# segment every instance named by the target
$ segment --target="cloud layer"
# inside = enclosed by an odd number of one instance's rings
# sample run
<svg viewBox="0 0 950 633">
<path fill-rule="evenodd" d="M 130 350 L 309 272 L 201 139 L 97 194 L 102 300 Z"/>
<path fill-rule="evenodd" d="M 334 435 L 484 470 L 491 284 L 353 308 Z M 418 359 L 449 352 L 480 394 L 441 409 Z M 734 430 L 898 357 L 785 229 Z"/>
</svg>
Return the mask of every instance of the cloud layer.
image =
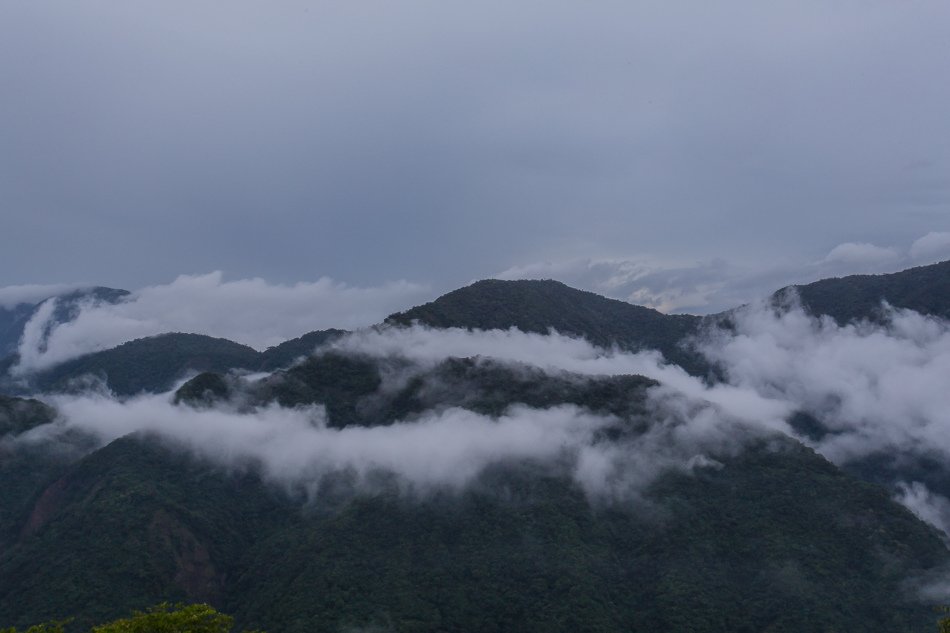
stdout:
<svg viewBox="0 0 950 633">
<path fill-rule="evenodd" d="M 187 271 L 224 269 L 241 278 L 259 276 L 286 282 L 315 271 L 370 287 L 398 278 L 425 280 L 445 289 L 520 263 L 557 259 L 655 256 L 660 261 L 709 261 L 728 253 L 743 267 L 816 260 L 840 242 L 910 241 L 929 231 L 946 231 L 950 198 L 948 125 L 950 60 L 949 9 L 945 0 L 843 2 L 722 0 L 713 4 L 522 2 L 491 0 L 459 6 L 424 0 L 313 5 L 302 0 L 268 3 L 234 0 L 224 9 L 208 0 L 136 6 L 117 0 L 80 5 L 66 0 L 0 3 L 0 78 L 8 88 L 0 105 L 1 284 L 58 281 L 67 273 L 108 285 L 137 288 Z"/>
<path fill-rule="evenodd" d="M 862 323 L 839 326 L 832 319 L 810 317 L 798 308 L 780 312 L 760 307 L 739 312 L 735 333 L 722 333 L 705 342 L 702 352 L 725 368 L 729 383 L 738 389 L 753 391 L 761 397 L 782 400 L 817 417 L 834 432 L 816 444 L 818 449 L 833 461 L 841 464 L 882 450 L 894 453 L 923 454 L 934 451 L 950 458 L 950 392 L 945 387 L 945 377 L 950 374 L 950 323 L 908 311 L 891 310 L 885 326 Z"/>
<path fill-rule="evenodd" d="M 228 469 L 258 468 L 268 481 L 314 495 L 326 475 L 346 473 L 358 487 L 372 486 L 380 474 L 395 474 L 404 491 L 418 493 L 447 489 L 456 491 L 475 480 L 489 465 L 512 463 L 545 465 L 572 478 L 594 499 L 628 498 L 639 493 L 660 474 L 673 470 L 686 472 L 719 464 L 707 454 L 734 454 L 752 434 L 726 419 L 714 407 L 661 393 L 651 400 L 657 415 L 649 432 L 626 440 L 609 440 L 598 431 L 617 423 L 613 418 L 595 415 L 570 405 L 538 410 L 517 405 L 495 418 L 456 408 L 426 414 L 415 419 L 386 426 L 329 428 L 322 407 L 285 409 L 275 406 L 240 413 L 226 408 L 200 410 L 172 405 L 167 394 L 141 396 L 121 402 L 106 395 L 57 396 L 51 400 L 61 414 L 57 422 L 31 430 L 15 439 L 20 443 L 39 443 L 53 440 L 70 431 L 82 431 L 104 444 L 131 433 L 146 433 Z"/>
<path fill-rule="evenodd" d="M 322 407 L 284 409 L 273 405 L 250 411 L 226 406 L 199 410 L 172 404 L 170 394 L 140 396 L 122 401 L 102 394 L 52 396 L 51 401 L 61 413 L 59 421 L 21 436 L 18 441 L 43 442 L 72 429 L 86 432 L 103 444 L 130 433 L 146 432 L 227 467 L 258 466 L 269 480 L 313 493 L 328 473 L 348 472 L 362 485 L 370 485 L 378 472 L 395 473 L 407 489 L 418 491 L 465 486 L 492 464 L 514 461 L 543 463 L 573 478 L 592 498 L 630 498 L 663 473 L 719 466 L 716 458 L 738 452 L 752 436 L 788 429 L 783 420 L 790 412 L 784 403 L 739 391 L 728 384 L 710 387 L 651 352 L 635 354 L 597 348 L 583 340 L 552 333 L 546 336 L 515 331 L 438 330 L 417 326 L 409 328 L 376 328 L 359 331 L 329 345 L 335 352 L 402 360 L 419 371 L 450 357 L 478 355 L 504 362 L 525 363 L 562 376 L 565 371 L 586 375 L 644 374 L 664 383 L 648 390 L 649 429 L 645 432 L 616 439 L 599 432 L 619 421 L 567 405 L 538 411 L 517 404 L 495 418 L 460 409 L 434 411 L 389 426 L 328 428 Z"/>
<path fill-rule="evenodd" d="M 22 304 L 34 304 L 56 295 L 80 289 L 89 285 L 77 284 L 25 284 L 0 287 L 0 309 L 10 310 Z"/>
<path fill-rule="evenodd" d="M 600 441 L 596 432 L 613 421 L 568 406 L 542 411 L 514 407 L 496 420 L 459 409 L 431 413 L 387 427 L 329 429 L 320 408 L 288 410 L 272 407 L 241 413 L 226 408 L 201 412 L 171 405 L 167 395 L 141 397 L 122 402 L 100 395 L 57 398 L 62 420 L 54 427 L 34 431 L 34 439 L 63 428 L 80 428 L 108 441 L 130 432 L 145 431 L 157 434 L 223 464 L 258 463 L 273 480 L 311 487 L 326 473 L 344 468 L 365 479 L 375 470 L 394 471 L 413 487 L 463 486 L 490 464 L 507 460 L 532 460 L 559 464 L 591 494 L 618 494 L 618 487 L 635 491 L 669 468 L 684 470 L 713 463 L 715 456 L 740 450 L 750 434 L 795 433 L 786 421 L 794 411 L 809 412 L 830 431 L 822 437 L 799 437 L 840 466 L 881 453 L 913 460 L 924 456 L 950 460 L 950 397 L 943 378 L 950 374 L 950 323 L 909 311 L 888 309 L 885 322 L 838 325 L 832 319 L 811 317 L 793 303 L 777 308 L 762 301 L 736 312 L 730 330 L 708 329 L 694 344 L 708 359 L 721 367 L 726 381 L 710 385 L 665 362 L 657 352 L 630 353 L 598 348 L 581 339 L 552 332 L 546 335 L 508 331 L 380 327 L 359 330 L 328 345 L 334 352 L 388 359 L 397 358 L 422 370 L 450 357 L 480 357 L 530 365 L 558 375 L 568 372 L 587 376 L 637 374 L 656 379 L 661 385 L 649 390 L 649 432 L 616 444 Z M 950 527 L 949 501 L 917 480 L 894 481 L 896 498 L 942 530 Z"/>
<path fill-rule="evenodd" d="M 18 372 L 39 370 L 88 353 L 110 348 L 133 339 L 168 332 L 200 333 L 229 339 L 261 349 L 314 330 L 332 328 L 353 328 L 370 325 L 391 313 L 428 298 L 428 287 L 401 281 L 370 288 L 352 287 L 324 277 L 314 282 L 290 285 L 270 284 L 261 279 L 225 281 L 220 271 L 204 275 L 182 275 L 171 283 L 143 288 L 117 303 L 87 303 L 75 319 L 63 324 L 49 323 L 55 307 L 52 301 L 43 305 L 27 325 L 18 351 L 21 359 Z"/>
<path fill-rule="evenodd" d="M 860 274 L 884 273 L 950 259 L 950 232 L 931 232 L 912 243 L 909 248 L 852 242 L 839 243 L 820 259 L 812 260 L 788 258 L 750 265 L 719 258 L 706 261 L 677 263 L 647 257 L 555 260 L 511 267 L 496 274 L 500 279 L 526 279 L 551 278 L 610 297 L 654 308 L 664 312 L 682 312 L 698 314 L 716 313 L 764 298 L 773 292 L 788 285 L 808 283 L 824 278 Z"/>
</svg>

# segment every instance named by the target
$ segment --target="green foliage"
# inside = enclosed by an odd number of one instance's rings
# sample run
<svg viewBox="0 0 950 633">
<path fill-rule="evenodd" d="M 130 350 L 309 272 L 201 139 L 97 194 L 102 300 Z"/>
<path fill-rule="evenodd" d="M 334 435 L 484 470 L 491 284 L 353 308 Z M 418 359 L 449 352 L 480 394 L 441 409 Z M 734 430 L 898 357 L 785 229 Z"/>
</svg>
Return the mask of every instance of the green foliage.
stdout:
<svg viewBox="0 0 950 633">
<path fill-rule="evenodd" d="M 236 573 L 241 554 L 259 537 L 293 516 L 293 504 L 264 488 L 255 476 L 240 473 L 226 474 L 152 441 L 130 437 L 116 441 L 73 464 L 20 519 L 23 528 L 11 544 L 0 551 L 0 612 L 17 624 L 74 616 L 76 627 L 87 627 L 146 604 L 162 601 L 219 602 L 226 593 L 225 581 Z"/>
<path fill-rule="evenodd" d="M 44 444 L 33 444 L 25 443 L 14 448 L 13 443 L 5 444 L 6 436 L 14 436 L 51 422 L 55 419 L 56 413 L 53 408 L 37 400 L 0 396 L 0 481 L 2 485 L 0 496 L 0 552 L 12 541 L 16 540 L 23 527 L 24 518 L 38 502 L 38 496 L 56 480 L 80 454 L 80 450 L 86 447 L 80 438 L 66 435 L 61 441 Z"/>
<path fill-rule="evenodd" d="M 143 612 L 135 612 L 131 617 L 118 620 L 92 628 L 92 633 L 228 633 L 233 625 L 233 618 L 218 612 L 207 604 L 177 605 L 173 607 L 167 603 L 162 603 Z"/>
<path fill-rule="evenodd" d="M 151 440 L 125 438 L 82 459 L 63 478 L 56 507 L 44 523 L 0 555 L 0 612 L 18 625 L 75 615 L 77 631 L 155 601 L 203 601 L 234 615 L 239 626 L 300 633 L 337 632 L 348 627 L 419 631 L 610 631 L 633 630 L 759 631 L 842 630 L 864 627 L 879 631 L 920 630 L 934 623 L 927 608 L 902 600 L 901 584 L 908 574 L 949 562 L 946 550 L 934 532 L 892 501 L 884 489 L 854 481 L 811 451 L 789 440 L 760 443 L 737 456 L 720 456 L 723 467 L 665 476 L 637 497 L 592 504 L 570 479 L 541 464 L 498 464 L 462 493 L 398 494 L 383 486 L 373 493 L 322 491 L 318 502 L 301 508 L 291 497 L 268 489 L 253 476 L 226 472 L 192 460 Z"/>
<path fill-rule="evenodd" d="M 90 633 L 229 633 L 233 626 L 233 618 L 217 611 L 208 604 L 176 604 L 162 603 L 143 611 L 134 611 L 131 617 L 117 619 L 107 623 L 92 627 Z M 22 633 L 65 633 L 66 620 L 30 626 Z M 17 628 L 0 629 L 0 633 L 18 633 Z"/>
<path fill-rule="evenodd" d="M 23 633 L 65 633 L 64 628 L 65 622 L 53 622 L 49 623 L 43 623 L 31 626 L 23 631 Z M 0 629 L 0 633 L 19 633 L 16 627 L 11 627 L 4 629 Z"/>
</svg>

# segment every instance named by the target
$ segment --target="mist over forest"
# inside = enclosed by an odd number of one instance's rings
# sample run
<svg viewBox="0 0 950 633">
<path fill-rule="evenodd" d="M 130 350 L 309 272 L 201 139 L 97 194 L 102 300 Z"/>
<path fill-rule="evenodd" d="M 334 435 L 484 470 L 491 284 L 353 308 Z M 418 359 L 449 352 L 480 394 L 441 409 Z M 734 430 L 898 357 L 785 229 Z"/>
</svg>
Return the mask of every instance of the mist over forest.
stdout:
<svg viewBox="0 0 950 633">
<path fill-rule="evenodd" d="M 0 11 L 0 633 L 502 633 L 950 631 L 950 81 L 950 4 L 944 0 L 633 2 L 315 2 L 6 0 Z"/>
<path fill-rule="evenodd" d="M 364 327 L 315 330 L 265 348 L 266 334 L 253 346 L 206 334 L 171 332 L 135 338 L 152 300 L 137 292 L 69 288 L 45 299 L 4 309 L 12 350 L 4 362 L 0 423 L 4 504 L 0 519 L 0 613 L 17 626 L 71 616 L 79 627 L 166 600 L 212 603 L 252 629 L 337 631 L 345 625 L 424 630 L 486 630 L 512 627 L 597 630 L 676 629 L 693 620 L 704 630 L 798 630 L 873 622 L 887 631 L 930 624 L 950 585 L 950 418 L 942 377 L 950 370 L 949 261 L 886 275 L 835 278 L 785 289 L 714 315 L 666 314 L 546 280 L 482 280 Z M 193 310 L 187 292 L 176 306 L 166 294 L 163 314 L 183 313 L 207 333 L 222 316 Z M 106 586 L 114 599 L 95 598 Z"/>
</svg>

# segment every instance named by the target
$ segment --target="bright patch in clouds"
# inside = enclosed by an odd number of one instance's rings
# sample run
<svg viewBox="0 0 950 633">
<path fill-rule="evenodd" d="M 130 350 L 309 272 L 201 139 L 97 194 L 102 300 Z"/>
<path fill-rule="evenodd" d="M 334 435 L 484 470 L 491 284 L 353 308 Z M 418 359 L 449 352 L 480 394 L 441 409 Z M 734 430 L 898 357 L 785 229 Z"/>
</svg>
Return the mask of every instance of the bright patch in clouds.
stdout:
<svg viewBox="0 0 950 633">
<path fill-rule="evenodd" d="M 950 232 L 931 232 L 912 243 L 910 250 L 910 255 L 914 260 L 918 260 L 924 263 L 950 258 Z"/>
<path fill-rule="evenodd" d="M 220 271 L 203 275 L 182 275 L 169 284 L 152 286 L 138 290 L 117 303 L 87 303 L 75 319 L 64 324 L 50 324 L 54 306 L 52 301 L 43 305 L 27 325 L 18 351 L 21 359 L 18 371 L 23 372 L 43 369 L 81 355 L 114 347 L 129 340 L 169 332 L 199 333 L 226 338 L 261 349 L 314 330 L 333 328 L 356 328 L 370 325 L 397 311 L 429 298 L 429 288 L 401 280 L 377 287 L 363 288 L 346 285 L 327 278 L 290 285 L 271 284 L 259 278 L 225 281 Z"/>
</svg>

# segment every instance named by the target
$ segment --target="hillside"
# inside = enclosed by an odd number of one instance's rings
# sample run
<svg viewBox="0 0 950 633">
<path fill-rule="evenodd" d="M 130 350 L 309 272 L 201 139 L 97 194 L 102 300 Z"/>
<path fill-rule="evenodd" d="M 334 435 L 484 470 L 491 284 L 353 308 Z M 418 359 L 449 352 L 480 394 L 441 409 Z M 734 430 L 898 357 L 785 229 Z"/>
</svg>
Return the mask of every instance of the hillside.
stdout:
<svg viewBox="0 0 950 633">
<path fill-rule="evenodd" d="M 385 323 L 403 325 L 416 322 L 436 328 L 503 329 L 514 327 L 526 332 L 546 333 L 552 328 L 560 333 L 584 337 L 596 345 L 608 347 L 615 345 L 629 350 L 654 349 L 661 351 L 667 359 L 691 371 L 701 373 L 705 366 L 701 359 L 682 346 L 683 340 L 695 332 L 702 319 L 689 315 L 667 315 L 654 310 L 575 289 L 556 281 L 518 281 L 484 280 L 446 294 L 434 301 L 388 317 Z"/>
<path fill-rule="evenodd" d="M 16 306 L 8 307 L 0 306 L 0 359 L 16 352 L 20 340 L 22 336 L 24 327 L 31 317 L 36 308 L 36 304 L 20 304 Z"/>
<path fill-rule="evenodd" d="M 73 320 L 77 316 L 80 306 L 87 302 L 100 303 L 115 303 L 130 293 L 124 290 L 102 287 L 91 287 L 67 292 L 52 296 L 58 301 L 51 319 L 52 324 L 64 323 Z M 16 352 L 25 326 L 45 300 L 33 303 L 23 303 L 6 307 L 0 306 L 0 359 Z"/>
<path fill-rule="evenodd" d="M 260 363 L 260 354 L 252 348 L 224 339 L 195 334 L 170 333 L 131 341 L 114 348 L 80 357 L 63 363 L 32 377 L 33 386 L 43 391 L 75 389 L 70 382 L 88 375 L 101 379 L 116 395 L 132 395 L 143 391 L 156 392 L 170 389 L 176 381 L 190 372 L 213 371 L 225 371 L 235 368 L 254 370 Z"/>
<path fill-rule="evenodd" d="M 619 416 L 632 423 L 644 414 L 645 390 L 658 383 L 639 376 L 609 376 L 591 377 L 572 375 L 552 376 L 536 368 L 471 358 L 450 358 L 429 369 L 415 373 L 398 386 L 384 387 L 383 368 L 373 360 L 332 353 L 318 354 L 295 366 L 254 383 L 246 383 L 209 372 L 197 376 L 177 389 L 175 401 L 201 407 L 236 398 L 246 405 L 261 406 L 276 403 L 284 407 L 317 404 L 326 406 L 329 426 L 340 428 L 353 425 L 374 426 L 387 424 L 433 410 L 460 407 L 485 415 L 500 415 L 512 404 L 518 403 L 537 408 L 547 408 L 571 403 L 594 412 Z"/>
<path fill-rule="evenodd" d="M 117 395 L 127 396 L 142 392 L 156 393 L 170 389 L 175 382 L 188 374 L 208 371 L 223 372 L 236 369 L 250 371 L 273 371 L 290 365 L 299 359 L 308 355 L 317 347 L 343 334 L 339 329 L 312 332 L 259 352 L 247 346 L 225 339 L 196 334 L 170 333 L 130 341 L 119 346 L 73 359 L 27 377 L 28 388 L 14 381 L 8 381 L 7 389 L 16 392 L 71 390 L 84 388 L 83 378 L 89 376 L 100 379 Z M 16 355 L 0 360 L 0 376 L 6 374 L 17 362 Z"/>
<path fill-rule="evenodd" d="M 775 631 L 870 629 L 881 631 L 927 630 L 936 617 L 927 606 L 902 597 L 901 584 L 909 575 L 950 561 L 939 538 L 880 489 L 852 480 L 810 451 L 788 441 L 762 443 L 735 457 L 720 456 L 723 467 L 661 477 L 639 501 L 593 506 L 576 486 L 553 470 L 530 464 L 500 464 L 463 491 L 408 498 L 394 492 L 328 493 L 309 506 L 254 477 L 202 463 L 148 438 L 124 438 L 90 454 L 61 474 L 21 514 L 17 538 L 0 549 L 0 610 L 7 624 L 23 624 L 75 614 L 77 628 L 162 600 L 208 601 L 235 614 L 242 626 L 294 632 L 334 632 L 352 626 L 421 631 L 620 631 L 624 630 Z"/>
<path fill-rule="evenodd" d="M 75 629 L 162 601 L 206 601 L 236 616 L 239 626 L 291 633 L 354 630 L 443 631 L 889 631 L 929 630 L 938 616 L 912 589 L 917 581 L 950 565 L 950 554 L 940 534 L 894 500 L 895 481 L 920 481 L 937 493 L 950 495 L 950 474 L 940 461 L 886 453 L 850 463 L 846 473 L 794 439 L 758 428 L 734 427 L 726 440 L 693 446 L 686 420 L 703 417 L 690 400 L 666 410 L 655 406 L 656 381 L 637 375 L 586 375 L 475 356 L 413 361 L 397 355 L 347 352 L 346 345 L 311 351 L 345 333 L 332 329 L 308 334 L 262 352 L 230 341 L 192 334 L 168 334 L 135 341 L 71 361 L 35 378 L 34 387 L 82 390 L 70 381 L 84 374 L 99 376 L 119 395 L 164 391 L 189 372 L 198 373 L 173 395 L 144 399 L 150 412 L 167 407 L 166 425 L 182 419 L 187 427 L 224 422 L 199 449 L 185 441 L 138 431 L 102 445 L 75 430 L 38 442 L 17 440 L 17 434 L 57 420 L 57 412 L 36 399 L 0 398 L 0 627 L 76 615 Z M 610 456 L 639 477 L 636 485 L 613 473 L 595 496 L 572 469 L 574 445 L 559 446 L 556 459 L 493 459 L 465 486 L 415 486 L 371 462 L 368 476 L 341 460 L 335 471 L 309 462 L 298 472 L 276 476 L 284 462 L 237 452 L 221 433 L 271 423 L 253 440 L 264 441 L 281 427 L 266 412 L 311 411 L 322 404 L 282 448 L 293 456 L 309 428 L 328 444 L 346 430 L 349 446 L 384 442 L 414 423 L 426 429 L 443 413 L 467 410 L 489 418 L 476 443 L 519 407 L 545 411 L 575 407 L 603 422 L 579 450 L 596 447 L 592 473 Z M 697 317 L 670 316 L 569 288 L 560 283 L 484 281 L 389 318 L 386 323 L 546 332 L 549 328 L 628 349 L 655 347 L 701 374 L 704 365 L 680 344 L 704 323 Z M 805 306 L 843 320 L 872 314 L 880 297 L 902 307 L 923 306 L 940 316 L 943 304 L 922 289 L 939 294 L 950 268 L 940 265 L 907 271 L 897 282 L 862 276 L 818 283 L 847 283 L 848 292 L 802 286 Z M 406 458 L 425 471 L 429 437 L 413 432 Z M 792 424 L 814 440 L 827 432 L 820 420 L 798 413 Z M 663 459 L 684 437 L 688 450 L 674 466 Z M 446 451 L 447 435 L 434 435 L 435 450 Z M 269 375 L 240 376 L 235 368 Z"/>
<path fill-rule="evenodd" d="M 290 366 L 296 361 L 313 353 L 316 348 L 346 334 L 345 330 L 330 329 L 309 332 L 299 337 L 291 339 L 272 347 L 268 348 L 261 353 L 260 362 L 258 366 L 258 371 L 272 371 Z"/>
<path fill-rule="evenodd" d="M 908 269 L 897 273 L 876 275 L 855 275 L 839 278 L 824 279 L 810 284 L 788 287 L 796 290 L 801 298 L 802 305 L 813 314 L 822 314 L 831 316 L 840 324 L 862 319 L 877 319 L 880 314 L 881 301 L 885 301 L 893 307 L 907 309 L 943 318 L 950 318 L 950 260 L 940 263 Z"/>
</svg>

